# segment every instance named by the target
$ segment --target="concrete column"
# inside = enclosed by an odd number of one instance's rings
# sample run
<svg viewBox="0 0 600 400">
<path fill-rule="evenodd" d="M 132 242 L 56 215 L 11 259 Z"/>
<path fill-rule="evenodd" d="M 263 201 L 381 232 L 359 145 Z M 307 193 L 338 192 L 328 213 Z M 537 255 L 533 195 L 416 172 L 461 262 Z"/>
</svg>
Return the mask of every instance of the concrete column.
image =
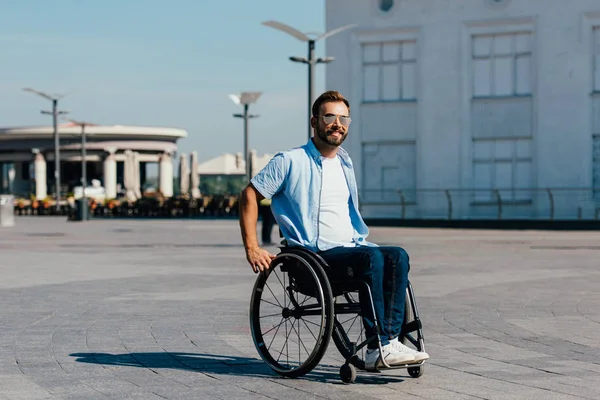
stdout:
<svg viewBox="0 0 600 400">
<path fill-rule="evenodd" d="M 163 153 L 159 159 L 159 190 L 164 197 L 173 197 L 173 168 L 172 157 L 170 153 Z"/>
<path fill-rule="evenodd" d="M 36 200 L 44 200 L 47 196 L 47 168 L 46 161 L 42 153 L 38 150 L 34 148 L 34 167 L 35 189 L 35 196 Z"/>
<path fill-rule="evenodd" d="M 116 198 L 117 194 L 117 169 L 116 160 L 115 156 L 116 148 L 109 148 L 104 150 L 108 153 L 104 160 L 103 171 L 104 177 L 105 199 L 112 199 Z"/>
<path fill-rule="evenodd" d="M 197 152 L 193 151 L 190 156 L 190 178 L 191 194 L 192 198 L 196 199 L 201 197 L 201 194 L 199 188 L 200 181 L 199 180 L 198 167 L 198 163 Z"/>
</svg>

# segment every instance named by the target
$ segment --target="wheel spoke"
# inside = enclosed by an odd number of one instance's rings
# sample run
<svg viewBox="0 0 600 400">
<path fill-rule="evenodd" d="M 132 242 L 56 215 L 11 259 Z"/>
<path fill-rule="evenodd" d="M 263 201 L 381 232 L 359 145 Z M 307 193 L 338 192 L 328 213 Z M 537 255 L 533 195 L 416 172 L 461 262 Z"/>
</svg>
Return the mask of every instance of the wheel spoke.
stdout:
<svg viewBox="0 0 600 400">
<path fill-rule="evenodd" d="M 311 334 L 315 340 L 316 342 L 317 340 L 317 338 L 306 323 L 306 322 L 303 318 L 302 321 L 305 325 L 308 330 Z"/>
<path fill-rule="evenodd" d="M 316 326 L 319 326 L 320 328 L 321 324 L 318 324 L 314 322 L 308 320 L 304 321 L 312 324 Z"/>
<path fill-rule="evenodd" d="M 283 323 L 283 317 L 282 320 L 280 324 L 278 326 L 277 324 L 277 329 L 271 340 L 271 341 L 268 346 L 267 349 L 270 349 L 271 346 L 276 337 L 279 330 L 279 329 Z M 267 332 L 267 333 L 274 329 L 276 328 L 272 328 L 272 329 Z"/>
<path fill-rule="evenodd" d="M 278 329 L 283 323 L 289 319 L 290 318 L 283 318 L 283 316 L 281 322 L 277 325 L 272 327 L 272 328 L 267 331 L 263 333 L 263 336 L 267 334 L 272 331 L 272 330 L 277 328 Z"/>
<path fill-rule="evenodd" d="M 275 304 L 266 300 L 265 300 L 261 298 L 261 301 L 267 303 L 276 307 L 279 307 L 283 309 L 283 307 L 279 304 Z"/>
<path fill-rule="evenodd" d="M 265 282 L 265 285 L 269 291 L 272 295 L 276 302 L 278 303 L 279 307 L 284 308 L 281 304 L 277 299 L 277 298 L 273 292 L 268 284 L 268 283 Z"/>
<path fill-rule="evenodd" d="M 278 316 L 282 314 L 280 313 L 274 313 L 276 314 L 271 314 L 263 316 L 260 316 L 261 320 L 263 318 L 273 317 L 271 316 Z"/>
<path fill-rule="evenodd" d="M 292 326 L 292 327 L 297 334 L 298 335 L 299 349 L 300 350 L 300 343 L 302 343 L 302 345 L 304 348 L 308 356 L 310 356 L 310 352 L 306 349 L 306 346 L 304 346 L 304 343 L 300 338 L 299 330 L 297 330 Z M 300 359 L 300 355 L 299 353 L 299 357 Z M 300 353 L 300 351 L 298 352 Z"/>
</svg>

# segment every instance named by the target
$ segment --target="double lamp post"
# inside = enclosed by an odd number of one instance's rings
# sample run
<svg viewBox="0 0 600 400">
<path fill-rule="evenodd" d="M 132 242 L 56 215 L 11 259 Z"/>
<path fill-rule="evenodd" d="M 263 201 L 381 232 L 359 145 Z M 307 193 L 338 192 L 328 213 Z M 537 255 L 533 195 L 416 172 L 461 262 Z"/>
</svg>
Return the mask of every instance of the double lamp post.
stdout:
<svg viewBox="0 0 600 400">
<path fill-rule="evenodd" d="M 264 25 L 284 32 L 303 42 L 307 43 L 308 47 L 308 52 L 307 57 L 301 57 L 293 56 L 288 58 L 292 61 L 309 65 L 308 66 L 308 140 L 310 140 L 312 133 L 310 122 L 312 115 L 312 106 L 315 100 L 315 85 L 314 87 L 315 68 L 317 64 L 325 64 L 334 61 L 334 57 L 315 58 L 315 42 L 325 39 L 348 29 L 355 27 L 355 24 L 345 25 L 329 31 L 314 38 L 309 37 L 308 34 L 302 32 L 290 26 L 280 22 L 271 20 L 261 23 Z"/>
</svg>

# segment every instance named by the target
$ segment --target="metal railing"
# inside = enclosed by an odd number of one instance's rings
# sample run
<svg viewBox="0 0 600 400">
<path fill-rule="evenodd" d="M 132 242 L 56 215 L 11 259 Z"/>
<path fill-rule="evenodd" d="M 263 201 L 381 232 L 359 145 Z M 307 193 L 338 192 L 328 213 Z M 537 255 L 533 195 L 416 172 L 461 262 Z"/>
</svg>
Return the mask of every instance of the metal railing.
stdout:
<svg viewBox="0 0 600 400">
<path fill-rule="evenodd" d="M 363 214 L 375 217 L 388 217 L 406 219 L 445 219 L 449 220 L 470 219 L 525 219 L 556 220 L 560 219 L 595 220 L 600 219 L 600 188 L 538 188 L 516 189 L 408 189 L 386 190 L 361 190 L 360 195 L 360 203 Z"/>
</svg>

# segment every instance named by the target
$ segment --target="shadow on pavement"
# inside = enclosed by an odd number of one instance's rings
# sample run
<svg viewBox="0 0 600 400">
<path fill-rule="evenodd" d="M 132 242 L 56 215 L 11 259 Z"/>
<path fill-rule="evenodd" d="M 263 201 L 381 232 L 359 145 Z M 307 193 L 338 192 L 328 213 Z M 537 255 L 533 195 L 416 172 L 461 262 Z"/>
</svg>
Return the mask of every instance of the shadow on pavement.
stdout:
<svg viewBox="0 0 600 400">
<path fill-rule="evenodd" d="M 193 353 L 163 352 L 128 353 L 116 354 L 91 352 L 89 353 L 73 353 L 69 355 L 76 358 L 76 362 L 115 366 L 134 367 L 152 369 L 176 369 L 192 371 L 209 374 L 229 375 L 285 379 L 276 373 L 265 363 L 260 359 L 243 357 Z M 334 383 L 342 383 L 339 376 L 339 366 L 325 365 L 321 364 L 312 371 L 299 379 L 321 382 Z M 377 373 L 363 373 L 359 372 L 356 382 L 366 384 L 381 384 L 403 382 L 402 377 Z"/>
</svg>

